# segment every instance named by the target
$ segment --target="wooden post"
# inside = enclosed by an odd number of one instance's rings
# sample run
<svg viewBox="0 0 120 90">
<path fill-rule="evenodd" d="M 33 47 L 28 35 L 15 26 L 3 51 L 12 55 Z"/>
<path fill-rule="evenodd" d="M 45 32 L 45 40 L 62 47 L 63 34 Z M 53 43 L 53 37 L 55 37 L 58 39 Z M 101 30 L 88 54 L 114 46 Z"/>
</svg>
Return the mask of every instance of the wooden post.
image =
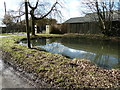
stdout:
<svg viewBox="0 0 120 90">
<path fill-rule="evenodd" d="M 25 0 L 25 12 L 26 24 L 27 37 L 28 48 L 31 48 L 30 41 L 30 34 L 29 27 L 28 14 L 28 2 L 29 1 Z"/>
</svg>

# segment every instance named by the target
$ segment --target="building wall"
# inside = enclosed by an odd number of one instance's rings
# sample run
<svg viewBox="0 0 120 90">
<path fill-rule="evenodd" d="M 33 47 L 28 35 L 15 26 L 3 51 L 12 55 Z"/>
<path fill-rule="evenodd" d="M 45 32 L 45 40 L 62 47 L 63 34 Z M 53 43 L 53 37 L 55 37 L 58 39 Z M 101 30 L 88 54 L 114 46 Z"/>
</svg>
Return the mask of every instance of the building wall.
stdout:
<svg viewBox="0 0 120 90">
<path fill-rule="evenodd" d="M 97 23 L 93 22 L 91 23 L 87 22 L 85 23 L 72 23 L 67 25 L 67 32 L 70 33 L 74 33 L 87 34 L 97 34 L 101 33 L 100 30 L 99 25 L 98 27 Z"/>
</svg>

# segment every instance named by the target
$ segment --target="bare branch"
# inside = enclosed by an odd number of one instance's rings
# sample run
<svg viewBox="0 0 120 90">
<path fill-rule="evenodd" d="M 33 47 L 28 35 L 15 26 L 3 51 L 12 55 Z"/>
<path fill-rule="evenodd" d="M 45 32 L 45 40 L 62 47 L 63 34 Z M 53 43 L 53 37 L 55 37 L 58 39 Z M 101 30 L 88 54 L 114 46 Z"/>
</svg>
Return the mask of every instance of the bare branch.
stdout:
<svg viewBox="0 0 120 90">
<path fill-rule="evenodd" d="M 31 6 L 30 2 L 28 2 L 29 7 L 32 9 L 36 9 L 38 5 L 39 0 L 37 0 L 35 7 Z"/>
<path fill-rule="evenodd" d="M 59 2 L 55 2 L 51 8 L 48 12 L 49 13 L 47 13 L 41 17 L 39 18 L 35 17 L 36 20 L 42 19 L 49 15 L 58 3 Z"/>
</svg>

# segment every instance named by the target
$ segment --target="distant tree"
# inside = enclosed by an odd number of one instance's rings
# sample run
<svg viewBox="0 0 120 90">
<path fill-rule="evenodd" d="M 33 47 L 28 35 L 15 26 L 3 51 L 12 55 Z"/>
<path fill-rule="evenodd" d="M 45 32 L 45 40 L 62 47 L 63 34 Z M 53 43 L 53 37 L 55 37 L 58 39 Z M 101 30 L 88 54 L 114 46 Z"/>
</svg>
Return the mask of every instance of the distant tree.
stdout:
<svg viewBox="0 0 120 90">
<path fill-rule="evenodd" d="M 90 11 L 94 13 L 96 12 L 96 14 L 93 14 L 96 16 L 93 16 L 95 20 L 97 20 L 99 23 L 99 25 L 101 29 L 102 33 L 108 36 L 114 35 L 112 33 L 113 29 L 114 31 L 115 29 L 112 25 L 113 18 L 114 19 L 119 16 L 114 17 L 116 13 L 116 16 L 118 12 L 117 8 L 118 6 L 116 5 L 118 5 L 116 1 L 117 0 L 91 0 L 93 1 L 89 0 L 86 0 L 86 2 L 83 2 L 89 10 Z M 118 29 L 117 27 L 116 29 Z"/>
<path fill-rule="evenodd" d="M 7 33 L 12 32 L 25 32 L 25 23 L 21 22 L 23 21 L 19 22 L 18 19 L 19 18 L 13 18 L 15 17 L 11 14 L 7 12 L 5 16 L 4 14 L 4 17 L 2 21 L 2 23 L 6 25 L 6 29 L 4 30 L 7 30 L 2 32 L 9 32 Z"/>
<path fill-rule="evenodd" d="M 46 25 L 47 24 L 52 25 L 57 24 L 57 20 L 56 19 L 48 18 L 44 18 L 40 20 L 36 20 L 36 24 L 41 25 Z"/>
<path fill-rule="evenodd" d="M 2 22 L 7 26 L 9 26 L 13 24 L 14 22 L 13 23 L 13 18 L 10 14 L 6 14 L 3 19 Z"/>
</svg>

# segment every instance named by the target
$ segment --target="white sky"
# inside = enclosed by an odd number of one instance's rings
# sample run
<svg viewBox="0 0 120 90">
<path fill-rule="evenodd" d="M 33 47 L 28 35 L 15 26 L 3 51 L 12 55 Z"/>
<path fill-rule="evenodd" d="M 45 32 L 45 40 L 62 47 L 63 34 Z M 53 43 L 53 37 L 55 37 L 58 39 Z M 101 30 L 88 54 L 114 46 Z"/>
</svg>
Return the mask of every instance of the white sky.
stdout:
<svg viewBox="0 0 120 90">
<path fill-rule="evenodd" d="M 81 7 L 82 5 L 81 1 L 87 1 L 85 0 L 64 0 L 65 2 L 65 6 L 64 4 L 65 8 L 62 9 L 62 15 L 64 16 L 64 20 L 62 21 L 64 21 L 70 18 L 75 17 L 79 17 L 83 16 L 82 10 L 83 11 L 84 10 L 85 12 L 85 7 L 83 7 L 85 6 Z M 0 0 L 0 24 L 1 26 L 1 22 L 3 18 L 5 12 L 4 11 L 4 1 L 6 2 L 6 5 L 7 11 L 12 10 L 17 10 L 19 5 L 21 1 L 25 1 L 23 0 L 4 0 Z M 46 0 L 52 2 L 57 0 Z M 37 1 L 35 0 L 30 0 L 33 1 Z M 119 0 L 115 0 L 117 1 Z"/>
<path fill-rule="evenodd" d="M 79 9 L 78 11 L 78 7 L 80 7 L 80 0 L 63 0 L 66 2 L 65 5 L 65 9 L 62 9 L 62 13 L 64 17 L 64 21 L 72 17 L 79 17 L 83 15 L 81 14 Z M 21 1 L 24 1 L 22 0 L 4 0 L 0 0 L 0 23 L 1 25 L 1 21 L 3 17 L 5 12 L 4 11 L 4 1 L 6 2 L 6 5 L 7 11 L 12 10 L 17 10 L 19 5 Z M 54 0 L 48 0 L 51 1 L 56 1 Z"/>
</svg>

